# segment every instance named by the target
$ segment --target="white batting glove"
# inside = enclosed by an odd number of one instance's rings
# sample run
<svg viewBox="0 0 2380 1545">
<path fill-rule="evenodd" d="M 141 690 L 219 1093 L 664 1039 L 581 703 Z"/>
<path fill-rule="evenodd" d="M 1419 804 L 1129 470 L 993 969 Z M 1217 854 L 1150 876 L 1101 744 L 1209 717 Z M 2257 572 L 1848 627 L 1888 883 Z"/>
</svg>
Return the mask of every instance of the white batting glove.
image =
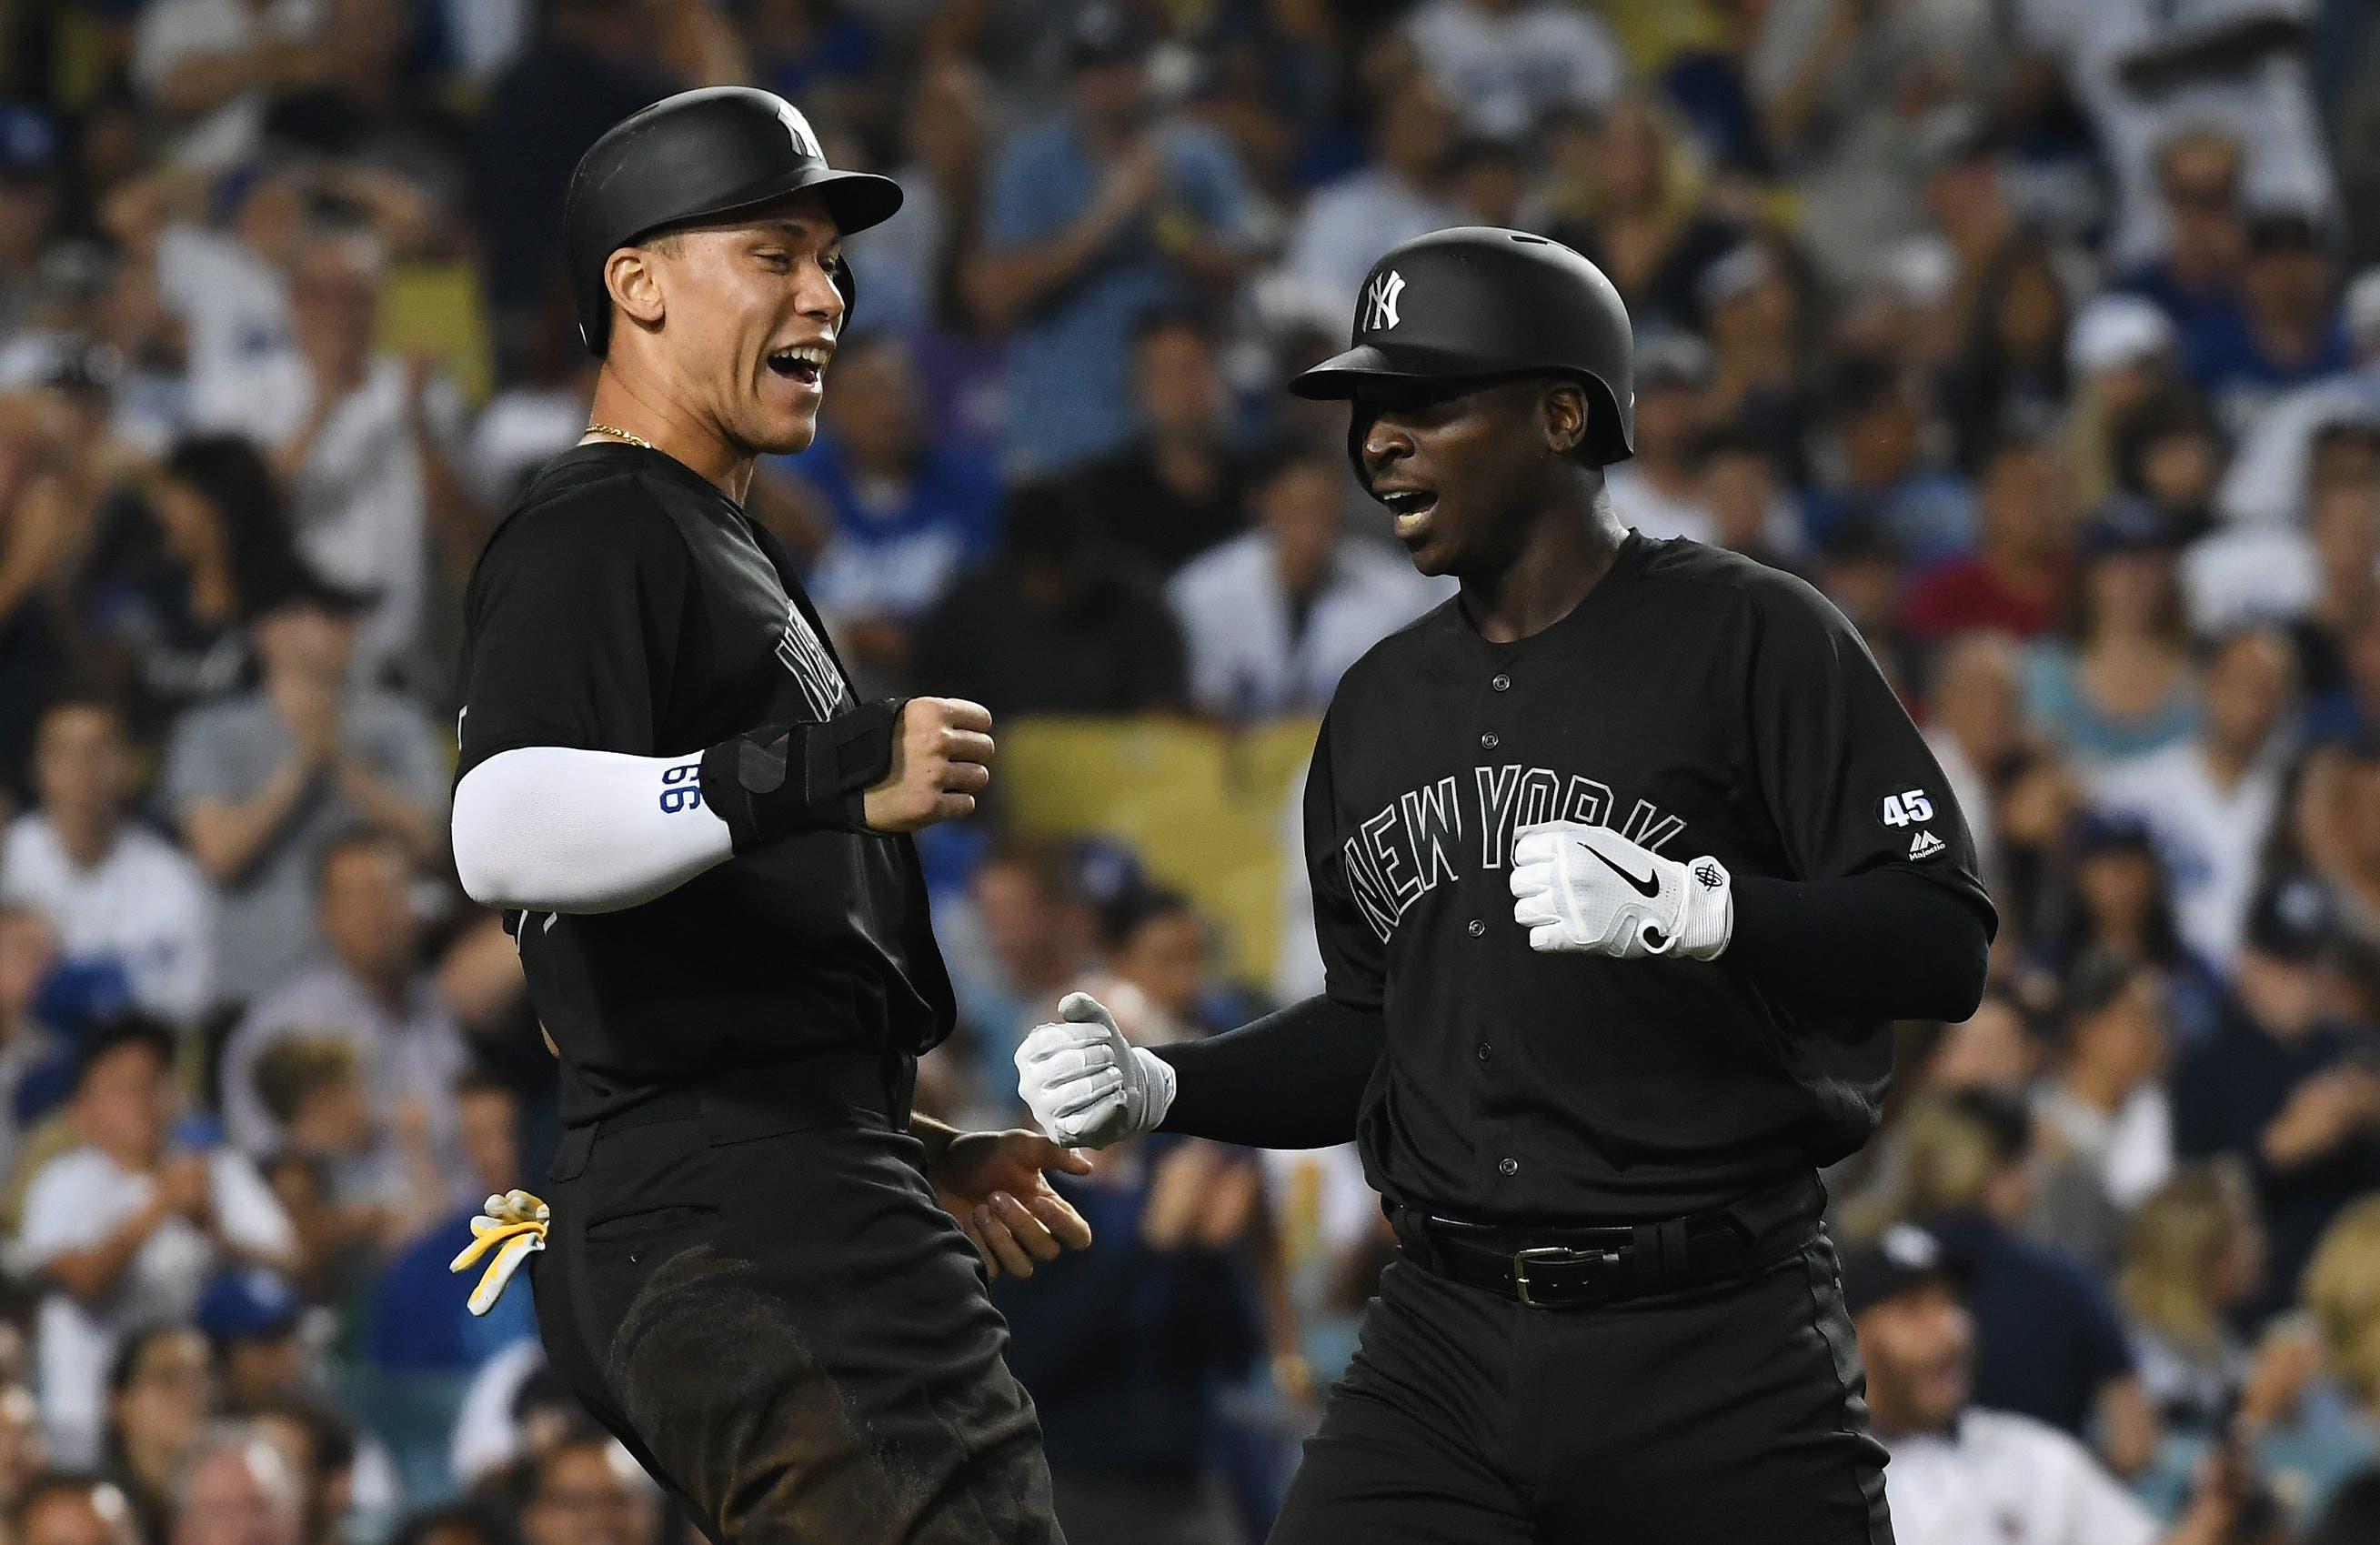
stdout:
<svg viewBox="0 0 2380 1545">
<path fill-rule="evenodd" d="M 1718 956 L 1728 945 L 1732 927 L 1731 884 L 1726 869 L 1709 856 L 1684 862 L 1662 858 L 1606 826 L 1557 821 L 1523 827 L 1515 834 L 1510 880 L 1516 922 L 1529 929 L 1531 947 L 1536 951 L 1597 954 L 1625 959 L 1674 955 L 1706 960 Z"/>
<path fill-rule="evenodd" d="M 1029 1033 L 1014 1056 L 1019 1071 L 1019 1092 L 1044 1135 L 1066 1147 L 1103 1148 L 1155 1128 L 1172 1104 L 1177 1084 L 1174 1070 L 1146 1049 L 1133 1047 L 1120 1031 L 1110 1011 L 1088 993 L 1074 992 L 1060 1001 L 1061 1022 L 1041 1024 Z"/>
</svg>

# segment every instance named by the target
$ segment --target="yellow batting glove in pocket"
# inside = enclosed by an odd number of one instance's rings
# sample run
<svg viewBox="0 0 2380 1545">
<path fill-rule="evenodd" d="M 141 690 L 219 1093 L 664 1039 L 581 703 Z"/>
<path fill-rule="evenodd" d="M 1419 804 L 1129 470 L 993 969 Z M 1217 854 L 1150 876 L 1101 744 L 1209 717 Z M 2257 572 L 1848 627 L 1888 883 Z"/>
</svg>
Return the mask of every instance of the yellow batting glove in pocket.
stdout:
<svg viewBox="0 0 2380 1545">
<path fill-rule="evenodd" d="M 470 1223 L 475 1240 L 450 1262 L 450 1271 L 465 1272 L 483 1257 L 494 1252 L 467 1302 L 470 1313 L 482 1317 L 494 1305 L 527 1256 L 545 1248 L 551 1216 L 547 1204 L 530 1193 L 515 1188 L 500 1195 L 491 1195 L 483 1204 L 483 1212 Z"/>
</svg>

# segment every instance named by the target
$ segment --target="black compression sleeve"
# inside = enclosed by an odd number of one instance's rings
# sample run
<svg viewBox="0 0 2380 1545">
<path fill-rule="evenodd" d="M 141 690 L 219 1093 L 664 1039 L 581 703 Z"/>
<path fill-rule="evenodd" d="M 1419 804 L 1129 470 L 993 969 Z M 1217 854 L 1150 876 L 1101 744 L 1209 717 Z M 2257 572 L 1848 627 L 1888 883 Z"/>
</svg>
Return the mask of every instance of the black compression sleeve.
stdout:
<svg viewBox="0 0 2380 1545">
<path fill-rule="evenodd" d="M 1379 1010 L 1354 1007 L 1316 995 L 1219 1037 L 1155 1049 L 1154 1054 L 1173 1066 L 1178 1081 L 1174 1100 L 1159 1129 L 1252 1147 L 1292 1150 L 1330 1146 L 1354 1140 L 1361 1096 L 1384 1048 L 1385 1024 Z"/>
<path fill-rule="evenodd" d="M 1846 877 L 1801 882 L 1749 875 L 1733 882 L 1734 926 L 1723 960 L 1767 990 L 1799 1004 L 1867 1017 L 1965 1020 L 1981 1000 L 1987 968 L 1989 934 L 1984 916 L 1951 890 L 1909 870 L 1883 869 Z"/>
</svg>

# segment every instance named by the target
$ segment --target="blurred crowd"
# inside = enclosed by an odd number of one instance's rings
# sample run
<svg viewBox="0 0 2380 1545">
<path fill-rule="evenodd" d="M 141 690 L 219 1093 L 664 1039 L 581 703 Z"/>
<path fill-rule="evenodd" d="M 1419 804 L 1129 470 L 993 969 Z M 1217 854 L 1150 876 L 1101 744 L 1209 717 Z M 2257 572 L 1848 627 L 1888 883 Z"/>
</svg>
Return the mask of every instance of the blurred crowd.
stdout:
<svg viewBox="0 0 2380 1545">
<path fill-rule="evenodd" d="M 622 115 L 682 86 L 745 80 L 795 99 L 839 164 L 897 175 L 906 208 L 850 245 L 859 286 L 812 451 L 763 465 L 750 510 L 791 544 L 863 690 L 973 697 L 1000 717 L 1191 718 L 1227 732 L 1313 719 L 1353 659 L 1450 591 L 1414 574 L 1347 472 L 1343 408 L 1288 400 L 1279 383 L 1342 342 L 1362 274 L 1387 246 L 1449 224 L 1514 225 L 1569 241 L 1611 274 L 1637 326 L 1636 455 L 1609 483 L 1623 523 L 1738 549 L 1813 579 L 1856 622 L 1932 741 L 1979 842 L 2001 918 L 1992 992 L 1967 1024 L 1905 1026 L 1887 1129 L 1829 1181 L 1903 1542 L 2380 1542 L 2380 24 L 2351 0 L 0 0 L 0 1542 L 12 1545 L 644 1545 L 686 1529 L 541 1369 L 525 1291 L 474 1320 L 445 1268 L 483 1194 L 536 1181 L 555 1136 L 551 1073 L 506 936 L 454 886 L 444 834 L 460 585 L 514 489 L 582 431 L 592 378 L 558 270 L 560 192 L 579 152 Z M 1077 1544 L 1258 1539 L 1389 1243 L 1350 1153 L 1258 1154 L 1152 1137 L 1070 1187 L 1100 1243 L 998 1289 Z M 964 1017 L 920 1082 L 927 1108 L 972 1122 L 1016 1120 L 1009 1051 L 1065 990 L 1093 986 L 1145 1040 L 1205 1035 L 1320 985 L 1305 930 L 1261 968 L 1225 949 L 1208 905 L 1112 835 L 1023 833 L 1000 801 L 926 848 Z"/>
</svg>

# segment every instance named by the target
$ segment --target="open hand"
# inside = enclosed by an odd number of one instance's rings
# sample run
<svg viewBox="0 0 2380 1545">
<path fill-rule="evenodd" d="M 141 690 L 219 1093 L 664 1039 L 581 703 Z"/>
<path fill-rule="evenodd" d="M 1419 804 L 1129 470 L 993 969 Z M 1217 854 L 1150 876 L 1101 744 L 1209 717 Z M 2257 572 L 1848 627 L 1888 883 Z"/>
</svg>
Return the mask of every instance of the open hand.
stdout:
<svg viewBox="0 0 2380 1545">
<path fill-rule="evenodd" d="M 1078 1175 L 1091 1172 L 1090 1159 L 1027 1130 L 963 1133 L 953 1138 L 928 1168 L 941 1205 L 951 1213 L 984 1259 L 990 1276 L 1031 1277 L 1035 1262 L 1052 1260 L 1065 1248 L 1084 1249 L 1092 1242 L 1089 1225 L 1050 1185 L 1043 1171 L 1053 1169 Z"/>
</svg>

